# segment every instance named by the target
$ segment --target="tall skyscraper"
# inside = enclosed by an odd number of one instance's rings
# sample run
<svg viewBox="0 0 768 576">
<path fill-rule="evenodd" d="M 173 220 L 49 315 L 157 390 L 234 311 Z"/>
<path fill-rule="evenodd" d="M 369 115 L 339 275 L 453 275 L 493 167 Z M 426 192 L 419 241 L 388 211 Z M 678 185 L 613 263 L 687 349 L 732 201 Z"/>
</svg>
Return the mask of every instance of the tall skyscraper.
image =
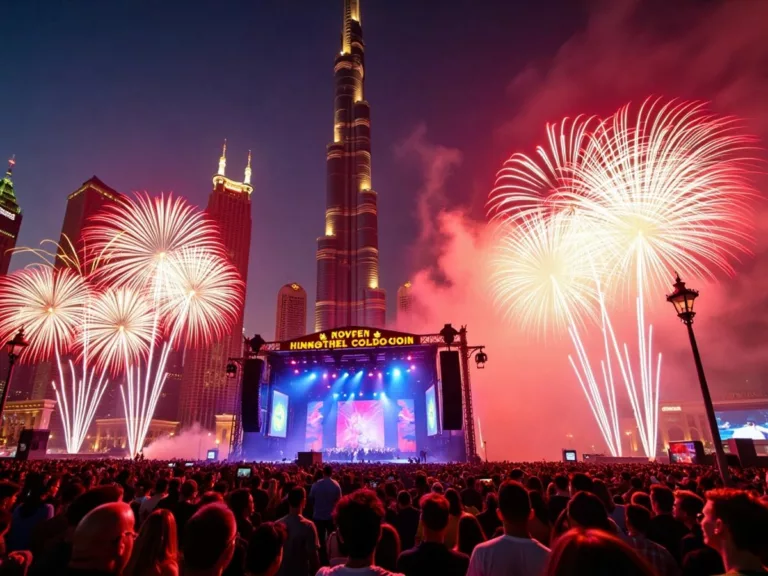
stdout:
<svg viewBox="0 0 768 576">
<path fill-rule="evenodd" d="M 402 286 L 400 286 L 397 292 L 397 320 L 399 324 L 410 320 L 412 314 L 413 304 L 412 286 L 410 281 L 406 281 Z"/>
<path fill-rule="evenodd" d="M 299 284 L 293 283 L 283 286 L 278 293 L 276 318 L 275 341 L 283 341 L 292 339 L 306 335 L 307 293 Z"/>
<path fill-rule="evenodd" d="M 327 180 L 325 226 L 325 235 L 318 239 L 317 262 L 317 291 L 315 313 L 315 330 L 320 331 L 335 327 L 353 325 L 384 326 L 386 313 L 385 291 L 379 287 L 379 269 L 377 203 L 377 193 L 371 189 L 370 105 L 364 98 L 364 49 L 359 0 L 344 0 L 344 9 L 341 48 L 335 59 L 334 141 L 327 145 Z"/>
<path fill-rule="evenodd" d="M 83 231 L 86 227 L 90 218 L 100 211 L 107 204 L 119 201 L 122 195 L 118 192 L 101 181 L 98 177 L 94 176 L 87 180 L 75 191 L 69 194 L 59 242 L 60 246 L 69 251 L 69 241 L 76 249 L 80 247 L 83 235 Z M 64 265 L 60 257 L 57 261 L 57 266 Z"/>
<path fill-rule="evenodd" d="M 228 357 L 241 357 L 243 352 L 243 307 L 238 314 L 238 320 L 226 338 L 207 347 L 187 350 L 184 359 L 184 369 L 180 396 L 179 417 L 182 424 L 186 426 L 198 423 L 206 429 L 214 430 L 216 414 L 229 413 L 240 408 L 235 406 L 236 389 L 235 380 L 227 379 L 225 371 Z M 249 151 L 243 183 L 226 178 L 226 141 L 217 173 L 213 178 L 213 189 L 209 197 L 206 211 L 209 217 L 218 224 L 229 258 L 240 274 L 245 283 L 247 279 L 251 231 L 251 155 Z"/>
<path fill-rule="evenodd" d="M 13 249 L 16 245 L 22 219 L 22 213 L 16 197 L 12 180 L 12 173 L 15 163 L 15 159 L 11 158 L 5 175 L 0 181 L 0 276 L 6 275 L 8 271 Z"/>
</svg>

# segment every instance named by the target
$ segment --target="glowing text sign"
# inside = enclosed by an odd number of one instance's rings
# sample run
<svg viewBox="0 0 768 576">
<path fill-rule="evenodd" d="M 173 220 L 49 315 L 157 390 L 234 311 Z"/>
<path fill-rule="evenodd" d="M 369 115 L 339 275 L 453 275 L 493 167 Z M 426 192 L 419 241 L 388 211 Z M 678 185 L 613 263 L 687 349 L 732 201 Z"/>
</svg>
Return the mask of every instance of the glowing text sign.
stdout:
<svg viewBox="0 0 768 576">
<path fill-rule="evenodd" d="M 280 349 L 284 351 L 306 351 L 332 349 L 367 348 L 410 346 L 421 344 L 419 336 L 409 334 L 365 328 L 346 328 L 317 333 L 298 339 L 281 343 Z"/>
</svg>

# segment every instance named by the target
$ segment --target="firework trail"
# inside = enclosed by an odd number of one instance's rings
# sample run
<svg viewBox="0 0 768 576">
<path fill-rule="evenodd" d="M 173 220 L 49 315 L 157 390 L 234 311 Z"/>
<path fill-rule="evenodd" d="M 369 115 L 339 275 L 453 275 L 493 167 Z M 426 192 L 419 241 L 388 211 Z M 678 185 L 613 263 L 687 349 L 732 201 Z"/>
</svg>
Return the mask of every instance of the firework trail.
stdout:
<svg viewBox="0 0 768 576">
<path fill-rule="evenodd" d="M 516 153 L 501 170 L 489 202 L 495 216 L 531 232 L 525 221 L 533 212 L 547 219 L 565 213 L 573 214 L 584 233 L 580 241 L 590 245 L 583 250 L 602 266 L 594 277 L 606 358 L 602 367 L 605 380 L 612 380 L 612 363 L 617 363 L 635 415 L 644 450 L 650 458 L 656 453 L 661 354 L 654 366 L 652 348 L 652 325 L 646 328 L 644 295 L 649 289 L 660 290 L 672 269 L 697 277 L 712 277 L 717 270 L 733 273 L 730 261 L 747 252 L 752 236 L 748 215 L 755 192 L 749 179 L 755 140 L 741 132 L 740 122 L 708 113 L 704 104 L 656 99 L 644 102 L 635 116 L 628 105 L 609 118 L 594 125 L 593 119 L 547 127 L 550 149 L 538 149 L 538 161 Z M 619 345 L 606 308 L 601 282 L 615 290 L 623 286 L 635 288 L 639 361 L 639 377 L 635 379 L 627 345 Z M 510 289 L 507 310 L 532 305 L 502 282 L 496 290 Z M 582 388 L 591 389 L 588 374 L 579 372 L 571 360 Z M 598 402 L 594 412 L 605 438 L 605 423 Z M 573 340 L 583 364 L 587 353 Z M 574 322 L 568 327 L 572 338 L 579 335 Z M 620 450 L 618 427 L 614 427 L 615 446 Z M 527 309 L 522 316 L 541 314 L 541 310 Z M 513 256 L 525 262 L 524 253 Z M 517 279 L 517 284 L 532 281 Z"/>
<path fill-rule="evenodd" d="M 142 450 L 152 417 L 166 379 L 165 367 L 170 351 L 183 339 L 197 345 L 208 343 L 230 330 L 243 298 L 243 284 L 236 271 L 226 260 L 226 252 L 216 228 L 205 215 L 182 199 L 168 195 L 152 198 L 145 194 L 138 194 L 133 198 L 112 206 L 94 218 L 94 224 L 84 235 L 103 258 L 97 272 L 101 282 L 109 286 L 130 288 L 141 292 L 152 310 L 148 353 L 142 362 L 126 361 L 125 371 L 126 382 L 121 391 L 128 433 L 129 452 L 134 455 Z"/>
</svg>

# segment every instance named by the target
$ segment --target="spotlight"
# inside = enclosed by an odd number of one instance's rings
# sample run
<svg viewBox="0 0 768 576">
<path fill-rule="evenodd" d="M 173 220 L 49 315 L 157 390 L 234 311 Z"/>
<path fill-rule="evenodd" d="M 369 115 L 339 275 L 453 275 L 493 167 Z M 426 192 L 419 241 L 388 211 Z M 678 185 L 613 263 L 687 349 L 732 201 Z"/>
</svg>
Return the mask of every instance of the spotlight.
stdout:
<svg viewBox="0 0 768 576">
<path fill-rule="evenodd" d="M 393 375 L 396 377 L 400 377 L 401 375 L 401 371 L 399 368 L 395 368 L 393 371 Z"/>
<path fill-rule="evenodd" d="M 226 369 L 226 376 L 231 379 L 236 377 L 237 371 L 237 366 L 235 363 L 231 362 L 227 364 Z"/>
<path fill-rule="evenodd" d="M 294 372 L 294 374 L 299 374 L 299 370 L 297 369 L 295 369 Z"/>
<path fill-rule="evenodd" d="M 410 367 L 411 370 L 414 371 L 416 370 L 416 366 L 412 364 Z"/>
<path fill-rule="evenodd" d="M 455 338 L 460 333 L 454 329 L 451 324 L 445 324 L 443 329 L 439 333 L 443 338 L 445 344 L 450 346 L 454 342 Z"/>
<path fill-rule="evenodd" d="M 347 393 L 344 393 L 343 396 L 343 398 L 347 398 Z"/>
<path fill-rule="evenodd" d="M 297 364 L 296 360 L 291 360 L 291 365 L 295 365 Z"/>
<path fill-rule="evenodd" d="M 327 385 L 327 389 L 330 389 L 332 387 L 329 385 Z"/>
<path fill-rule="evenodd" d="M 368 377 L 373 377 L 373 373 L 371 372 L 369 372 L 368 375 Z"/>
<path fill-rule="evenodd" d="M 410 355 L 408 355 L 407 358 L 408 361 L 411 361 L 412 360 L 412 356 Z"/>
<path fill-rule="evenodd" d="M 327 379 L 328 378 L 328 374 L 329 373 L 325 372 L 323 374 L 323 379 Z"/>
<path fill-rule="evenodd" d="M 315 380 L 317 378 L 317 374 L 315 373 L 311 373 L 309 377 L 310 380 Z M 306 370 L 305 371 L 306 373 Z"/>
<path fill-rule="evenodd" d="M 338 393 L 333 393 L 332 396 L 334 399 L 338 399 L 339 395 Z"/>
<path fill-rule="evenodd" d="M 359 392 L 358 396 L 361 397 L 363 396 L 363 392 Z"/>
<path fill-rule="evenodd" d="M 378 392 L 374 392 L 373 394 L 374 398 L 378 397 Z"/>
<path fill-rule="evenodd" d="M 488 359 L 487 355 L 482 347 L 475 356 L 476 365 L 478 369 L 483 369 Z"/>
<path fill-rule="evenodd" d="M 332 379 L 333 377 L 334 379 L 337 378 L 337 373 L 333 373 L 332 375 Z"/>
<path fill-rule="evenodd" d="M 380 395 L 382 399 L 385 399 L 386 397 L 385 393 L 383 390 Z"/>
<path fill-rule="evenodd" d="M 377 375 L 380 380 L 383 376 L 381 372 L 378 372 Z"/>
<path fill-rule="evenodd" d="M 407 370 L 406 368 L 406 373 L 410 373 L 411 371 L 411 370 L 409 367 Z"/>
</svg>

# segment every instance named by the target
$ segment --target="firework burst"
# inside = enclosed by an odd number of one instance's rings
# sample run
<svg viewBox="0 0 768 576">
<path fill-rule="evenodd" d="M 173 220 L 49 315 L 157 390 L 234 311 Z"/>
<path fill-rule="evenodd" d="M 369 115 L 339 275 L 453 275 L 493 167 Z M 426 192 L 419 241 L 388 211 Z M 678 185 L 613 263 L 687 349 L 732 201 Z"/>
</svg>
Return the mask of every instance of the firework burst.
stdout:
<svg viewBox="0 0 768 576">
<path fill-rule="evenodd" d="M 69 351 L 72 347 L 77 333 L 82 323 L 89 292 L 88 287 L 82 278 L 67 269 L 56 270 L 48 266 L 36 266 L 15 272 L 3 279 L 0 289 L 0 338 L 7 339 L 11 337 L 23 326 L 27 335 L 29 346 L 20 360 L 29 363 L 35 363 L 52 358 L 55 354 Z"/>
</svg>

